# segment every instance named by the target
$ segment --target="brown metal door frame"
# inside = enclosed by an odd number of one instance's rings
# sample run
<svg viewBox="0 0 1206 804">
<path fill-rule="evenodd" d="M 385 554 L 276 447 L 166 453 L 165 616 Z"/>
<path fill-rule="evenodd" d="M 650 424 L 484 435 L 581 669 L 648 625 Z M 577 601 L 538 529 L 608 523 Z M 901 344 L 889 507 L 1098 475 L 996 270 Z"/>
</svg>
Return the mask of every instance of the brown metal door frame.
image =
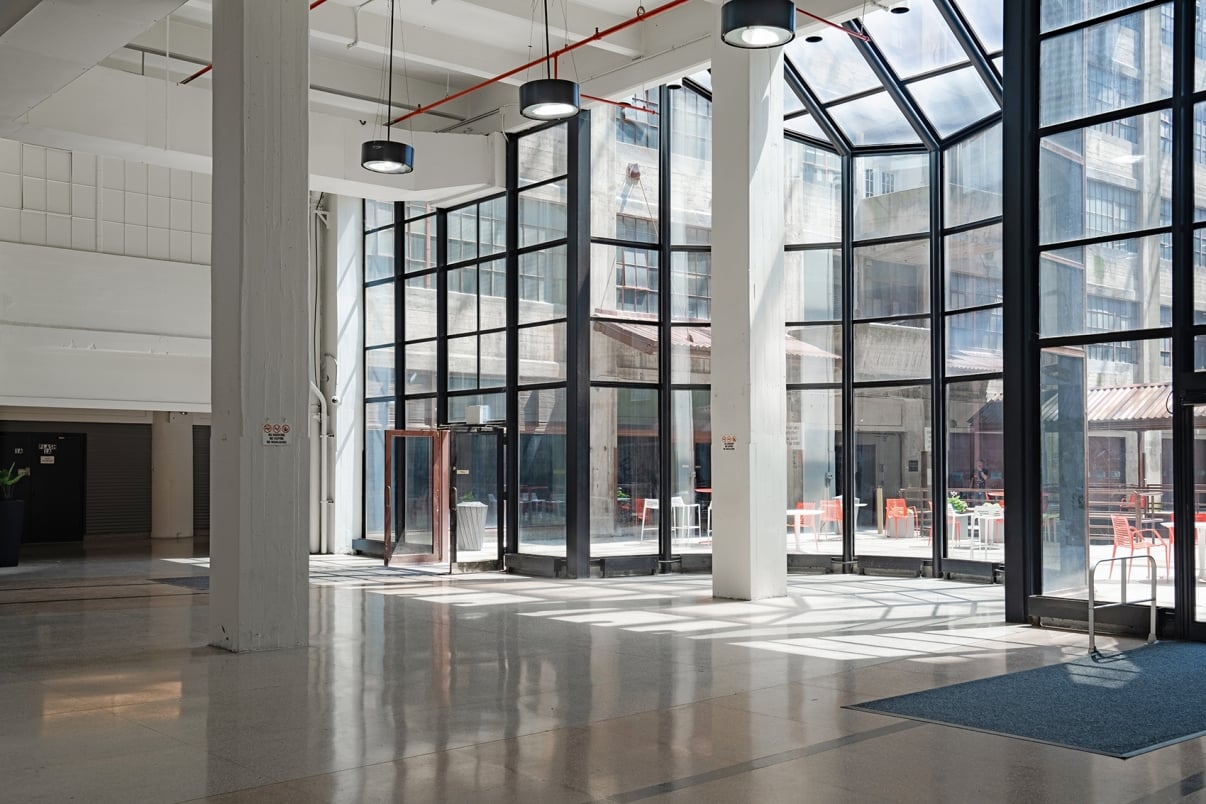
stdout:
<svg viewBox="0 0 1206 804">
<path fill-rule="evenodd" d="M 385 430 L 384 435 L 385 510 L 384 515 L 384 564 L 389 565 L 393 559 L 394 546 L 392 537 L 393 511 L 393 493 L 392 460 L 395 440 L 399 438 L 424 438 L 432 441 L 430 476 L 431 480 L 432 520 L 432 554 L 408 554 L 398 557 L 398 563 L 438 563 L 445 560 L 448 554 L 450 528 L 446 478 L 448 462 L 448 432 L 443 430 Z"/>
</svg>

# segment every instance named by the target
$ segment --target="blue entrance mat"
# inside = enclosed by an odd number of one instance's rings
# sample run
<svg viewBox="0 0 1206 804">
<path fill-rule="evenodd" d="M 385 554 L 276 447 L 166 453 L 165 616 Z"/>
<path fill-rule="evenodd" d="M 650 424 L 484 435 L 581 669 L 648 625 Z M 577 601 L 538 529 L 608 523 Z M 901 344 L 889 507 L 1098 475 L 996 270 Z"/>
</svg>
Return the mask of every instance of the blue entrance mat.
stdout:
<svg viewBox="0 0 1206 804">
<path fill-rule="evenodd" d="M 1089 656 L 1073 661 L 845 707 L 1040 742 L 1121 758 L 1136 756 L 1165 746 L 1206 735 L 1206 643 L 1162 642 L 1117 654 Z"/>
</svg>

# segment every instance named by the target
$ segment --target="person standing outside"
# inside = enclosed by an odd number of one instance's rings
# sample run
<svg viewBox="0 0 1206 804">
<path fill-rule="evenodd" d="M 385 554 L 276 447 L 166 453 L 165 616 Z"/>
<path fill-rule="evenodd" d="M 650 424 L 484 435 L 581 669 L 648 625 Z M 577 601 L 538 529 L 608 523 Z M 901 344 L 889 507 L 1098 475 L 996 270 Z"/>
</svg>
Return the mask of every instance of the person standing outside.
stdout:
<svg viewBox="0 0 1206 804">
<path fill-rule="evenodd" d="M 977 459 L 975 463 L 975 467 L 972 474 L 972 488 L 976 490 L 972 496 L 978 504 L 986 501 L 986 495 L 984 491 L 987 487 L 989 476 L 982 459 Z"/>
</svg>

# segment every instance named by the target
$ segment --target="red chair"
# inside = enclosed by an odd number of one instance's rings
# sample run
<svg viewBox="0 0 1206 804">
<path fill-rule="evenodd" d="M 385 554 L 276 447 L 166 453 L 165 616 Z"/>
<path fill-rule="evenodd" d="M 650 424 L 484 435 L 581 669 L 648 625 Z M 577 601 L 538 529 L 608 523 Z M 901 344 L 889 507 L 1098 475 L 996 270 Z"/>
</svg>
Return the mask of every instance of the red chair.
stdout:
<svg viewBox="0 0 1206 804">
<path fill-rule="evenodd" d="M 826 528 L 829 524 L 834 524 L 834 532 L 840 535 L 842 524 L 842 510 L 841 501 L 837 499 L 827 499 L 819 501 L 818 507 L 821 511 L 820 520 L 820 528 Z"/>
<path fill-rule="evenodd" d="M 1125 515 L 1116 514 L 1111 516 L 1114 536 L 1114 543 L 1111 558 L 1115 557 L 1119 548 L 1129 549 L 1132 555 L 1136 552 L 1142 551 L 1150 557 L 1152 546 L 1164 547 L 1166 574 L 1169 570 L 1168 545 L 1154 529 L 1137 529 L 1131 526 Z M 1133 567 L 1133 563 L 1128 569 L 1128 581 Z M 1107 576 L 1112 577 L 1113 563 Z"/>
<path fill-rule="evenodd" d="M 905 529 L 911 532 L 916 530 L 918 523 L 916 510 L 908 506 L 904 498 L 890 498 L 885 501 L 885 515 L 888 526 L 888 535 L 890 536 L 900 529 L 895 523 L 901 520 L 907 521 L 912 517 L 912 527 Z"/>
</svg>

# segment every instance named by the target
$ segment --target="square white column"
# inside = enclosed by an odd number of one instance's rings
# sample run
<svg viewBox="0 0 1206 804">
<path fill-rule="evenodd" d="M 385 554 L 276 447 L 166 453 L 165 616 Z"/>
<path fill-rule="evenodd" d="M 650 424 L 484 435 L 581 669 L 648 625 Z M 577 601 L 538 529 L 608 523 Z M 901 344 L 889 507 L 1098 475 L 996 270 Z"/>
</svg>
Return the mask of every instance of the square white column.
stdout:
<svg viewBox="0 0 1206 804">
<path fill-rule="evenodd" d="M 308 6 L 306 0 L 215 0 L 213 16 L 213 155 L 211 542 L 210 643 L 233 651 L 263 650 L 303 646 L 308 643 L 308 590 L 310 361 L 308 239 Z"/>
<path fill-rule="evenodd" d="M 784 202 L 782 101 L 783 77 L 782 49 L 746 50 L 725 45 L 716 33 L 712 66 L 713 195 L 712 204 L 712 328 L 711 401 L 713 492 L 713 587 L 716 597 L 752 600 L 786 594 L 786 379 L 783 286 Z"/>
</svg>

